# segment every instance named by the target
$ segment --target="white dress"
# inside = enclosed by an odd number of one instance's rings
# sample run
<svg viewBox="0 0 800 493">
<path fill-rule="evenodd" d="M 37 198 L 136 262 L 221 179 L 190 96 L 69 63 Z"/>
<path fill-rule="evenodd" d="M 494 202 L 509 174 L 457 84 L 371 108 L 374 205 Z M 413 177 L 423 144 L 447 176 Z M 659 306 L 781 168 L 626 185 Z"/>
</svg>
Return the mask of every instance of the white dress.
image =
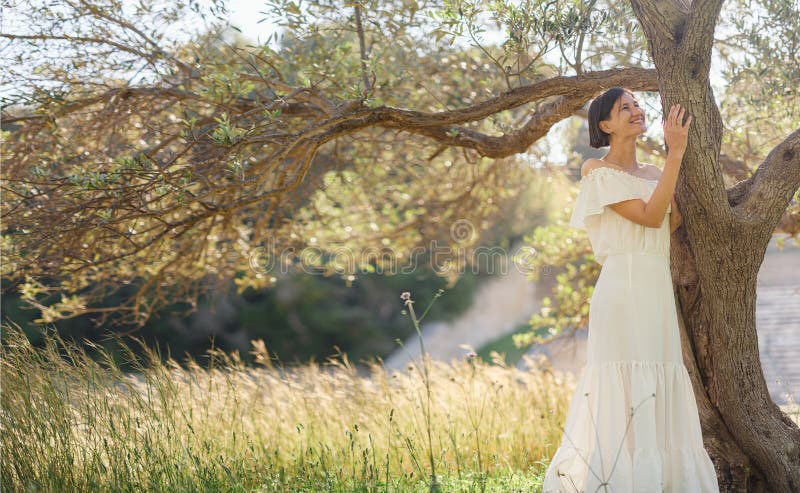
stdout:
<svg viewBox="0 0 800 493">
<path fill-rule="evenodd" d="M 590 300 L 586 364 L 581 373 L 567 413 L 562 440 L 546 472 L 543 492 L 704 493 L 719 491 L 715 469 L 704 447 L 698 413 L 690 379 L 682 359 L 678 322 L 669 263 L 670 230 L 668 212 L 659 228 L 649 228 L 630 221 L 606 205 L 635 198 L 648 201 L 658 182 L 608 167 L 599 167 L 583 176 L 569 226 L 586 230 L 596 259 L 603 266 Z"/>
</svg>

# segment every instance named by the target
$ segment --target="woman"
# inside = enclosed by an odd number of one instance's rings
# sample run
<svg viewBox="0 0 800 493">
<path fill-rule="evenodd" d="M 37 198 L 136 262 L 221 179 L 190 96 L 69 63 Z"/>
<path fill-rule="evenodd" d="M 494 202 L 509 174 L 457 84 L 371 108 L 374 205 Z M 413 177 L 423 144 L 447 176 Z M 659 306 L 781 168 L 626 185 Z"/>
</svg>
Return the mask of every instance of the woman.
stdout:
<svg viewBox="0 0 800 493">
<path fill-rule="evenodd" d="M 589 159 L 582 165 L 580 187 L 570 221 L 572 227 L 586 230 L 595 256 L 602 268 L 590 301 L 587 359 L 568 409 L 562 441 L 546 472 L 543 492 L 593 492 L 640 493 L 644 492 L 703 493 L 719 491 L 714 467 L 703 445 L 698 413 L 690 379 L 682 361 L 681 345 L 669 263 L 670 234 L 682 221 L 673 196 L 692 117 L 684 119 L 685 109 L 674 104 L 663 124 L 668 153 L 663 171 L 652 165 L 636 162 L 635 140 L 647 129 L 645 114 L 633 92 L 616 86 L 595 99 L 589 107 L 590 145 L 596 148 L 610 146 L 603 159 Z"/>
</svg>

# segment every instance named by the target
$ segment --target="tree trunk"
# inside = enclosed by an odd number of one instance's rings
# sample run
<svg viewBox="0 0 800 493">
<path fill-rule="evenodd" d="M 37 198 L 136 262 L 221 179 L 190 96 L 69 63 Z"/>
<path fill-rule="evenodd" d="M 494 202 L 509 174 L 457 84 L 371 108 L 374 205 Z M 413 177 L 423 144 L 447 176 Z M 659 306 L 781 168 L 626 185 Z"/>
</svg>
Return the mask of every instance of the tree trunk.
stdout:
<svg viewBox="0 0 800 493">
<path fill-rule="evenodd" d="M 636 0 L 630 1 L 648 39 L 648 47 L 658 73 L 664 113 L 675 102 L 687 107 L 693 119 L 676 193 L 684 224 L 672 235 L 672 261 L 685 365 L 691 375 L 703 429 L 705 444 L 716 467 L 721 491 L 752 492 L 800 492 L 800 430 L 770 398 L 761 367 L 755 322 L 756 280 L 769 241 L 789 201 L 800 185 L 800 131 L 795 132 L 769 155 L 753 177 L 726 191 L 719 164 L 722 124 L 708 79 L 714 31 L 722 0 L 694 1 L 691 6 L 674 1 Z"/>
<path fill-rule="evenodd" d="M 797 449 L 797 427 L 771 399 L 761 369 L 755 325 L 756 276 L 767 246 L 757 241 L 754 234 L 731 235 L 736 239 L 737 248 L 723 246 L 724 241 L 717 241 L 718 262 L 706 262 L 708 268 L 693 272 L 690 266 L 698 265 L 698 259 L 691 253 L 685 229 L 680 228 L 673 237 L 673 265 L 678 267 L 672 276 L 676 281 L 676 292 L 685 364 L 692 378 L 704 435 L 705 444 L 716 466 L 721 491 L 760 492 L 798 491 L 796 474 L 800 471 Z M 737 254 L 730 258 L 723 258 L 733 251 Z"/>
</svg>

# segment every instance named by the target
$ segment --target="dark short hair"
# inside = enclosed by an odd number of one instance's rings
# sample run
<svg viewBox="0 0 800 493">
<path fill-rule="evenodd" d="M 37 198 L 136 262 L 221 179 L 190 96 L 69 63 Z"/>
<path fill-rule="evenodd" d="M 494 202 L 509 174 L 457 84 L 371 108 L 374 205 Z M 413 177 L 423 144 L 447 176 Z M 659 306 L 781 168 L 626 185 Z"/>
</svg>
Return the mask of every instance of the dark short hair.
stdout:
<svg viewBox="0 0 800 493">
<path fill-rule="evenodd" d="M 607 119 L 613 106 L 620 97 L 626 92 L 634 96 L 632 91 L 623 87 L 612 87 L 593 100 L 589 107 L 588 114 L 589 140 L 590 146 L 594 148 L 599 148 L 609 146 L 609 135 L 599 128 L 599 123 Z"/>
</svg>

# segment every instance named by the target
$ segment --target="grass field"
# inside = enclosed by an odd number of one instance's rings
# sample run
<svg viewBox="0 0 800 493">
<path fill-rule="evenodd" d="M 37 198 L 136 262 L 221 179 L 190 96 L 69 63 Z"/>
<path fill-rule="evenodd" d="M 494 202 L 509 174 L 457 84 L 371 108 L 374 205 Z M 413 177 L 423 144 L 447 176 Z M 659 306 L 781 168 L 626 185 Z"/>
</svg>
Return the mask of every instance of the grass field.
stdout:
<svg viewBox="0 0 800 493">
<path fill-rule="evenodd" d="M 253 344 L 257 367 L 243 365 L 237 353 L 210 352 L 207 368 L 192 361 L 162 363 L 158 353 L 145 347 L 146 360 L 137 360 L 128 346 L 126 353 L 139 372 L 123 373 L 99 347 L 99 359 L 54 335 L 47 336 L 45 348 L 33 348 L 21 330 L 6 326 L 3 330 L 2 359 L 2 413 L 0 417 L 2 453 L 1 490 L 12 492 L 152 491 L 291 492 L 539 492 L 546 465 L 560 439 L 563 420 L 576 380 L 570 375 L 556 374 L 525 355 L 526 370 L 508 366 L 496 352 L 489 364 L 476 355 L 450 364 L 434 361 L 412 364 L 400 372 L 390 372 L 378 363 L 369 365 L 369 375 L 360 374 L 345 356 L 289 368 L 272 359 L 263 345 Z M 796 406 L 783 408 L 796 421 L 800 413 Z"/>
<path fill-rule="evenodd" d="M 563 415 L 575 383 L 573 377 L 554 374 L 530 360 L 530 368 L 523 371 L 501 363 L 489 364 L 474 356 L 450 365 L 434 361 L 390 373 L 377 363 L 370 366 L 370 375 L 361 377 L 345 356 L 289 369 L 275 362 L 263 346 L 253 345 L 259 366 L 247 368 L 236 355 L 212 351 L 207 369 L 193 361 L 161 363 L 158 355 L 150 349 L 135 374 L 123 373 L 107 358 L 93 359 L 83 350 L 51 334 L 44 349 L 31 347 L 20 330 L 5 326 L 2 350 L 2 491 L 322 491 L 407 492 L 538 491 L 545 466 L 560 438 Z"/>
</svg>

